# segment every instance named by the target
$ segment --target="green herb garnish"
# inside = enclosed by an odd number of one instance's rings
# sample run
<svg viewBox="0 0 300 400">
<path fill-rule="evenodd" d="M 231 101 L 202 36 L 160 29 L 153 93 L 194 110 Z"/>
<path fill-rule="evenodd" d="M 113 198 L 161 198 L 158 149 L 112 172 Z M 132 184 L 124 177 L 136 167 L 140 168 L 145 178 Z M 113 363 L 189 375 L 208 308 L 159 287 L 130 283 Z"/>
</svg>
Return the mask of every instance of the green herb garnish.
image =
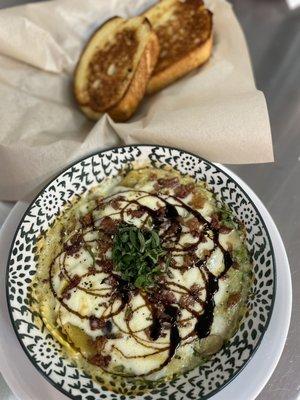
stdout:
<svg viewBox="0 0 300 400">
<path fill-rule="evenodd" d="M 237 227 L 237 223 L 236 223 L 232 214 L 232 212 L 228 206 L 224 204 L 222 204 L 219 209 L 218 211 L 220 212 L 221 220 L 222 225 L 230 229 L 234 229 Z"/>
<path fill-rule="evenodd" d="M 119 228 L 114 238 L 112 254 L 112 259 L 116 267 L 116 270 L 121 272 L 121 278 L 135 285 L 137 288 L 145 288 L 149 286 L 153 286 L 155 282 L 154 277 L 162 273 L 163 271 L 158 264 L 161 257 L 165 255 L 165 251 L 162 249 L 158 233 L 154 230 L 140 229 L 135 226 L 127 224 L 122 224 Z"/>
<path fill-rule="evenodd" d="M 242 264 L 250 262 L 250 258 L 249 253 L 247 249 L 244 245 L 241 245 L 241 246 L 233 251 L 233 258 L 238 264 Z"/>
</svg>

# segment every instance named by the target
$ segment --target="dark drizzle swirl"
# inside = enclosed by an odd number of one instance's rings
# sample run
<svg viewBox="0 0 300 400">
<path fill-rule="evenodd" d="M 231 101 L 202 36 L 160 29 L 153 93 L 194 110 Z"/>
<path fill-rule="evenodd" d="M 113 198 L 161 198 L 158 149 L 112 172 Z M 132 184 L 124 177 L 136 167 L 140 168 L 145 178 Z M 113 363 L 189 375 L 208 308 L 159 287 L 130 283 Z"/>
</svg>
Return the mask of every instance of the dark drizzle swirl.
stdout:
<svg viewBox="0 0 300 400">
<path fill-rule="evenodd" d="M 130 214 L 129 209 L 133 204 L 138 210 L 132 214 L 144 218 L 143 226 L 151 220 L 152 228 L 160 232 L 160 238 L 162 246 L 168 255 L 177 255 L 190 256 L 195 262 L 178 266 L 173 263 L 172 268 L 184 270 L 196 265 L 199 269 L 205 282 L 205 288 L 197 288 L 196 292 L 205 289 L 206 297 L 203 302 L 192 290 L 172 281 L 168 283 L 168 278 L 164 277 L 156 286 L 147 291 L 141 290 L 140 293 L 152 315 L 152 324 L 146 329 L 149 340 L 149 347 L 163 335 L 165 330 L 169 328 L 170 342 L 168 347 L 159 348 L 154 354 L 168 350 L 168 358 L 157 368 L 149 372 L 148 374 L 159 370 L 169 363 L 181 342 L 190 338 L 206 338 L 210 333 L 215 305 L 213 296 L 218 290 L 218 279 L 224 276 L 233 263 L 230 253 L 224 250 L 219 241 L 219 231 L 197 211 L 176 197 L 168 195 L 163 196 L 142 191 L 129 190 L 126 192 L 135 192 L 141 196 L 131 201 L 124 198 L 123 194 L 110 196 L 100 202 L 96 209 L 103 208 L 106 204 L 111 204 L 115 211 L 111 215 L 94 220 L 91 213 L 83 218 L 81 222 L 82 228 L 64 246 L 64 250 L 58 257 L 64 252 L 60 275 L 70 281 L 59 298 L 53 287 L 52 278 L 53 261 L 49 271 L 50 284 L 53 294 L 68 311 L 83 319 L 90 319 L 91 329 L 97 329 L 102 327 L 102 334 L 107 337 L 108 325 L 111 332 L 111 320 L 122 331 L 112 318 L 123 310 L 128 311 L 128 316 L 125 320 L 128 333 L 134 337 L 136 341 L 140 343 L 137 333 L 130 328 L 130 313 L 128 306 L 132 296 L 139 291 L 112 271 L 104 281 L 110 286 L 108 290 L 94 292 L 80 285 L 81 278 L 107 271 L 110 266 L 105 256 L 98 258 L 95 265 L 82 277 L 71 277 L 66 270 L 65 263 L 66 256 L 75 254 L 80 248 L 89 249 L 89 242 L 82 238 L 87 229 L 98 230 L 102 235 L 100 247 L 105 249 L 105 241 L 111 245 L 113 236 L 119 224 L 124 222 L 125 213 Z M 66 302 L 75 288 L 102 299 L 102 303 L 107 303 L 107 314 L 99 319 L 94 316 L 84 316 L 70 308 Z M 187 246 L 181 246 L 179 242 L 182 232 L 182 220 L 178 212 L 179 207 L 183 208 L 197 220 L 201 228 L 198 234 L 198 241 Z M 224 253 L 224 271 L 217 277 L 210 272 L 206 265 L 206 260 L 217 247 Z M 197 321 L 192 332 L 183 338 L 180 337 L 179 326 L 189 321 L 179 321 L 181 308 L 188 310 Z M 211 237 L 214 243 L 214 248 L 201 260 L 197 258 L 193 252 L 202 241 L 206 240 L 205 234 Z M 163 206 L 155 210 L 139 203 L 141 199 L 148 196 L 156 197 Z M 191 307 L 191 302 L 197 301 L 201 306 L 201 311 L 197 312 Z M 183 301 L 178 304 L 173 293 L 181 293 Z M 113 312 L 113 304 L 116 299 L 120 301 L 120 306 Z M 116 220 L 111 218 L 112 215 L 120 217 Z M 169 201 L 176 200 L 176 206 Z"/>
</svg>

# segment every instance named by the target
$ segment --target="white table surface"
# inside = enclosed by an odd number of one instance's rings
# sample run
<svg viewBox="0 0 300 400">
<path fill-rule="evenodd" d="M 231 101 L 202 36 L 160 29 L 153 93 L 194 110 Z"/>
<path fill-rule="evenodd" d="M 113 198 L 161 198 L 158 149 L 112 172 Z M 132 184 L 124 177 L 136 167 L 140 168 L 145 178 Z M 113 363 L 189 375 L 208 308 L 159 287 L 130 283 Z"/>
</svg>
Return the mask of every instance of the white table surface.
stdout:
<svg viewBox="0 0 300 400">
<path fill-rule="evenodd" d="M 291 11 L 284 0 L 231 0 L 233 6 L 244 29 L 248 43 L 258 88 L 265 93 L 268 105 L 271 123 L 276 163 L 229 167 L 250 185 L 263 201 L 273 217 L 279 229 L 285 244 L 290 263 L 294 288 L 293 297 L 293 311 L 290 330 L 284 352 L 272 377 L 257 399 L 262 400 L 300 400 L 300 290 L 296 290 L 300 283 L 300 119 L 300 8 Z M 16 400 L 3 379 L 0 374 L 0 399 L 7 400 Z M 12 203 L 0 203 L 0 227 L 12 207 Z M 0 8 L 27 2 L 23 0 L 0 0 Z M 231 400 L 238 400 L 238 393 L 236 399 Z"/>
</svg>

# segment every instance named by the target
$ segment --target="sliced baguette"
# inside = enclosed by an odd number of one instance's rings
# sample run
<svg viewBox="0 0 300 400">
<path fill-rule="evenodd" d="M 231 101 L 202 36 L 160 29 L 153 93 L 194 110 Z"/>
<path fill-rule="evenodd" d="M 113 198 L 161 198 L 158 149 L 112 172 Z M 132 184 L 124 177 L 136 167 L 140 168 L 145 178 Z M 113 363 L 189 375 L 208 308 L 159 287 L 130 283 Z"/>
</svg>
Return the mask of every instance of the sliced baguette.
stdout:
<svg viewBox="0 0 300 400">
<path fill-rule="evenodd" d="M 97 120 L 105 111 L 116 121 L 125 121 L 134 113 L 144 95 L 149 80 L 157 60 L 159 52 L 158 40 L 151 26 L 145 17 L 141 16 L 128 20 L 118 17 L 114 17 L 99 28 L 89 40 L 80 58 L 75 72 L 74 85 L 75 97 L 84 113 L 90 118 Z"/>
<path fill-rule="evenodd" d="M 152 93 L 157 91 L 168 85 L 197 67 L 203 64 L 209 59 L 212 49 L 212 13 L 205 8 L 202 0 L 163 0 L 145 12 L 144 15 L 150 22 L 154 30 L 158 37 L 160 48 L 160 54 L 151 78 L 147 87 L 147 93 Z"/>
</svg>

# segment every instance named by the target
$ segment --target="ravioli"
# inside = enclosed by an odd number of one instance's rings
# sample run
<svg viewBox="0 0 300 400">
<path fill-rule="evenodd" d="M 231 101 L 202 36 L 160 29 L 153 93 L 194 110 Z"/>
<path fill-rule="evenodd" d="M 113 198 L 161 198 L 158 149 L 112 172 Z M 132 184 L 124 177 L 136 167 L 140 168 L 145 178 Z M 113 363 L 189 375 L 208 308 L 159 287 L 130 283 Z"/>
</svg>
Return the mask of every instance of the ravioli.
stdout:
<svg viewBox="0 0 300 400">
<path fill-rule="evenodd" d="M 84 361 L 95 369 L 134 378 L 141 378 L 152 381 L 173 376 L 197 365 L 219 350 L 225 342 L 235 333 L 246 309 L 246 301 L 252 280 L 251 263 L 242 226 L 225 206 L 216 199 L 203 182 L 197 182 L 172 170 L 160 170 L 149 167 L 133 170 L 122 176 L 107 180 L 84 195 L 65 210 L 39 244 L 39 282 L 37 294 L 43 320 L 55 339 L 59 340 L 70 356 Z M 155 241 L 161 252 L 150 261 L 144 261 L 149 274 L 146 279 L 135 279 L 141 273 L 134 259 L 128 267 L 136 269 L 136 275 L 129 280 L 128 275 L 119 269 L 114 259 L 114 254 L 118 232 L 125 228 L 151 238 L 151 232 L 155 232 Z M 137 257 L 141 251 L 135 243 Z"/>
</svg>

